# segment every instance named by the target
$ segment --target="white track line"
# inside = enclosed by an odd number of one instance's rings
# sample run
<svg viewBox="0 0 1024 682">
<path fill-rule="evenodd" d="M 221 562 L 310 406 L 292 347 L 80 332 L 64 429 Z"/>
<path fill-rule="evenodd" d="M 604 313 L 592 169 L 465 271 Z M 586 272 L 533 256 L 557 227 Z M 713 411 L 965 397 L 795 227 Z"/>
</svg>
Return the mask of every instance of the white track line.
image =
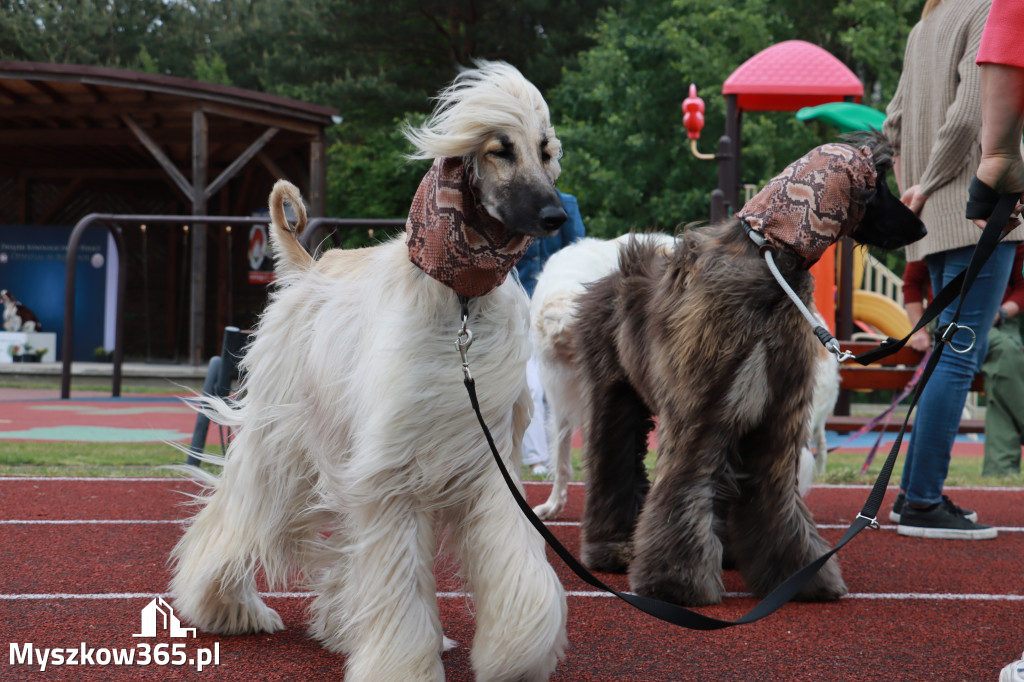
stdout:
<svg viewBox="0 0 1024 682">
<path fill-rule="evenodd" d="M 93 525 L 164 525 L 185 523 L 188 519 L 163 519 L 151 520 L 129 519 L 0 519 L 0 526 L 11 525 Z M 548 527 L 562 527 L 577 528 L 582 524 L 577 521 L 553 521 L 544 523 Z M 818 524 L 817 529 L 822 530 L 845 530 L 850 526 L 846 524 Z M 996 526 L 995 528 L 1000 532 L 1013 533 L 1024 533 L 1024 527 Z M 891 524 L 880 524 L 880 530 L 895 530 L 898 526 Z"/>
<path fill-rule="evenodd" d="M 82 476 L 78 477 L 66 476 L 0 476 L 0 482 L 39 481 L 68 482 L 109 482 L 124 483 L 147 482 L 163 482 L 168 483 L 193 481 L 185 476 L 177 477 L 172 476 L 164 477 L 92 477 Z M 947 486 L 946 490 L 1005 492 L 1024 492 L 1024 487 L 1020 486 Z M 832 489 L 871 490 L 873 486 L 866 484 L 815 484 L 812 489 Z M 528 481 L 521 482 L 526 486 L 551 486 L 551 481 Z M 582 486 L 586 484 L 582 481 L 572 481 L 567 485 L 574 486 Z M 897 485 L 892 484 L 887 489 L 896 491 Z"/>
<path fill-rule="evenodd" d="M 62 520 L 38 519 L 22 520 L 18 519 L 6 520 L 0 519 L 0 525 L 129 525 L 133 524 L 146 525 L 179 524 L 184 523 L 186 519 L 141 520 L 137 519 L 133 520 L 105 519 L 70 519 Z"/>
<path fill-rule="evenodd" d="M 853 593 L 846 595 L 841 599 L 907 601 L 968 601 L 991 602 L 1024 602 L 1024 595 L 1014 594 L 989 594 L 923 593 L 912 592 L 908 593 Z M 174 596 L 166 592 L 154 593 L 48 593 L 0 594 L 0 601 L 84 601 L 168 598 Z M 316 596 L 316 592 L 260 592 L 263 598 L 299 599 L 312 598 Z M 576 598 L 610 598 L 616 596 L 602 591 L 567 591 L 566 596 Z M 471 593 L 459 591 L 435 593 L 439 599 L 472 599 Z M 723 598 L 752 598 L 753 594 L 742 592 L 725 592 Z"/>
<path fill-rule="evenodd" d="M 115 482 L 124 483 L 147 482 L 165 482 L 169 483 L 178 482 L 194 482 L 185 476 L 178 477 L 174 476 L 162 477 L 92 477 L 32 476 L 0 476 L 0 482 L 42 481 L 65 482 L 73 482 L 77 481 L 92 482 Z"/>
</svg>

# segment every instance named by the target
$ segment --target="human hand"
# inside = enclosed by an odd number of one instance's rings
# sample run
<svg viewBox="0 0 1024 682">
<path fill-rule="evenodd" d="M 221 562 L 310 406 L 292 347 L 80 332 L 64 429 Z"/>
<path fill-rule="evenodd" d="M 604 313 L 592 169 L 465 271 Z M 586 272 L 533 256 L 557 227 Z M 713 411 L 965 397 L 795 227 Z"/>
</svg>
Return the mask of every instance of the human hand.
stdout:
<svg viewBox="0 0 1024 682">
<path fill-rule="evenodd" d="M 1019 200 L 1014 209 L 1011 213 L 1003 229 L 1003 233 L 1008 232 L 1018 227 L 1021 223 L 1020 216 L 1023 209 L 1024 211 L 1024 202 Z M 972 222 L 981 229 L 984 229 L 987 225 L 987 219 L 973 219 Z M 1024 199 L 1024 195 L 1022 195 L 1021 199 Z"/>
<path fill-rule="evenodd" d="M 1008 154 L 992 153 L 983 155 L 976 174 L 979 180 L 989 187 L 1000 193 L 1006 192 L 1021 191 L 1021 198 L 1024 198 L 1024 163 L 1018 153 Z M 1024 205 L 1019 199 L 1017 204 L 1003 231 L 1009 231 L 1020 225 L 1020 214 Z M 974 219 L 973 221 L 978 227 L 983 229 L 987 224 L 987 219 Z"/>
<path fill-rule="evenodd" d="M 903 192 L 900 198 L 901 202 L 913 211 L 915 215 L 919 215 L 928 197 L 920 192 L 920 185 L 914 185 Z"/>
<path fill-rule="evenodd" d="M 921 329 L 913 334 L 909 341 L 909 345 L 914 349 L 921 352 L 926 352 L 932 345 L 932 336 L 927 330 Z"/>
</svg>

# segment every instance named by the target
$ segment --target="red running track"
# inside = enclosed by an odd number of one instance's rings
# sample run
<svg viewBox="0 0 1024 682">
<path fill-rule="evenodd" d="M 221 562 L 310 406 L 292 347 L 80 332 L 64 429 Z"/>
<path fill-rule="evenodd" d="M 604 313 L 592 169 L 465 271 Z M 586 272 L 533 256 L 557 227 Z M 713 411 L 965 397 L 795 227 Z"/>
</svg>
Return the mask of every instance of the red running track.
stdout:
<svg viewBox="0 0 1024 682">
<path fill-rule="evenodd" d="M 708 633 L 679 629 L 650 618 L 615 599 L 595 593 L 550 555 L 569 593 L 569 650 L 553 678 L 558 681 L 813 680 L 995 680 L 1001 667 L 1020 656 L 1024 638 L 1024 489 L 952 489 L 956 503 L 978 510 L 983 521 L 1000 527 L 999 538 L 989 541 L 925 541 L 899 537 L 891 525 L 863 532 L 838 555 L 851 595 L 837 603 L 789 604 L 759 623 Z M 141 609 L 157 596 L 166 595 L 168 551 L 180 535 L 188 482 L 156 479 L 24 479 L 0 478 L 0 615 L 6 648 L 0 667 L 0 679 L 134 680 L 139 679 L 294 680 L 342 679 L 344 658 L 324 650 L 305 634 L 307 593 L 271 593 L 266 601 L 282 615 L 287 630 L 271 635 L 225 637 L 200 634 L 194 639 L 138 639 Z M 186 641 L 188 656 L 217 649 L 219 664 L 198 673 L 192 665 L 50 666 L 44 671 L 10 657 L 24 655 L 25 646 L 92 649 L 122 649 Z M 441 613 L 447 635 L 463 644 L 443 657 L 448 681 L 473 680 L 467 649 L 473 634 L 472 604 L 462 592 L 454 567 L 440 560 L 436 568 Z M 859 510 L 868 492 L 864 487 L 825 487 L 814 488 L 807 500 L 827 540 L 836 541 Z M 729 594 L 722 605 L 702 610 L 717 617 L 735 619 L 754 606 L 737 574 L 728 570 L 724 576 Z M 552 529 L 573 552 L 577 552 L 583 486 L 570 487 L 570 506 Z M 548 484 L 526 484 L 531 504 L 547 498 Z M 614 587 L 626 589 L 625 577 L 601 575 Z"/>
</svg>

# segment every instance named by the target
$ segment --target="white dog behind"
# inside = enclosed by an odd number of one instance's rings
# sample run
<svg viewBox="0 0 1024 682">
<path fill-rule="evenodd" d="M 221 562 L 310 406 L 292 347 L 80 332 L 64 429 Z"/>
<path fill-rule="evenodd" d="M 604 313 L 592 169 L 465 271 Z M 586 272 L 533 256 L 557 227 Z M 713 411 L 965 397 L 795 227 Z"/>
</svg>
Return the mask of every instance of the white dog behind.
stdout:
<svg viewBox="0 0 1024 682">
<path fill-rule="evenodd" d="M 813 453 L 807 447 L 802 454 L 800 476 L 802 493 L 806 494 L 803 487 L 810 485 L 810 480 L 814 477 L 823 478 L 826 469 L 828 454 L 825 425 L 829 416 L 833 411 L 840 392 L 840 378 L 839 364 L 834 356 L 822 347 L 819 351 L 814 377 L 815 381 L 809 424 L 810 440 L 815 449 Z M 816 315 L 821 325 L 827 327 L 824 318 L 815 308 L 811 312 Z M 805 471 L 808 454 L 813 462 L 813 473 Z"/>
<path fill-rule="evenodd" d="M 576 299 L 589 284 L 618 269 L 620 247 L 630 235 L 625 235 L 615 240 L 583 239 L 553 254 L 539 277 L 531 303 L 531 337 L 539 356 L 539 370 L 548 406 L 548 442 L 553 449 L 553 485 L 548 500 L 533 509 L 540 519 L 556 518 L 566 506 L 568 482 L 572 480 L 571 445 L 572 435 L 583 425 L 583 409 L 578 369 L 573 358 L 573 340 L 568 331 L 572 323 Z M 809 426 L 819 452 L 819 461 L 824 467 L 824 421 L 834 405 L 838 389 L 838 365 L 833 356 L 825 351 L 816 375 L 815 399 Z M 801 494 L 806 495 L 812 484 L 815 471 L 815 455 L 806 447 L 801 456 L 798 480 Z M 643 239 L 652 239 L 667 249 L 673 248 L 674 239 L 669 235 L 653 233 L 638 236 Z"/>
<path fill-rule="evenodd" d="M 551 255 L 537 281 L 530 308 L 531 338 L 539 358 L 538 368 L 547 403 L 548 446 L 554 448 L 553 487 L 548 500 L 533 509 L 540 519 L 551 519 L 558 515 L 566 504 L 568 482 L 572 479 L 571 442 L 573 434 L 582 426 L 583 417 L 578 373 L 575 366 L 573 340 L 568 330 L 571 325 L 576 299 L 585 289 L 586 285 L 607 275 L 618 267 L 620 246 L 629 235 L 625 235 L 616 240 L 608 241 L 587 237 Z M 670 249 L 674 238 L 663 234 L 638 235 L 644 239 L 653 239 Z"/>
<path fill-rule="evenodd" d="M 220 478 L 208 480 L 209 490 L 174 553 L 173 595 L 178 613 L 202 630 L 222 634 L 272 632 L 284 626 L 279 616 L 261 600 L 253 574 L 261 566 L 270 587 L 301 580 L 315 589 L 311 633 L 329 648 L 347 656 L 346 680 L 402 682 L 443 680 L 443 637 L 432 565 L 441 539 L 457 557 L 476 610 L 476 631 L 471 657 L 477 680 L 546 680 L 566 647 L 566 603 L 562 586 L 546 558 L 543 541 L 519 511 L 493 462 L 465 391 L 460 358 L 454 344 L 461 316 L 456 293 L 416 267 L 402 238 L 367 249 L 329 251 L 315 263 L 295 239 L 305 222 L 300 198 L 293 186 L 279 181 L 271 196 L 272 236 L 279 280 L 242 362 L 246 382 L 237 405 L 206 399 L 204 408 L 219 420 L 237 426 Z M 474 190 L 493 217 L 500 214 L 511 231 L 549 233 L 544 217 L 513 216 L 518 207 L 503 206 L 499 197 L 511 187 L 541 208 L 559 200 L 553 188 L 559 150 L 540 93 L 511 66 L 492 63 L 463 74 L 441 96 L 432 123 L 409 135 L 424 155 L 464 156 L 475 171 Z M 484 416 L 510 471 L 518 471 L 520 442 L 532 409 L 525 379 L 528 301 L 520 285 L 510 277 L 494 290 L 469 302 L 469 325 L 475 336 L 470 359 Z M 282 204 L 291 202 L 300 216 L 295 232 L 287 226 Z M 543 182 L 533 191 L 522 183 L 527 170 Z M 524 165 L 523 173 L 509 173 L 509 163 Z"/>
</svg>

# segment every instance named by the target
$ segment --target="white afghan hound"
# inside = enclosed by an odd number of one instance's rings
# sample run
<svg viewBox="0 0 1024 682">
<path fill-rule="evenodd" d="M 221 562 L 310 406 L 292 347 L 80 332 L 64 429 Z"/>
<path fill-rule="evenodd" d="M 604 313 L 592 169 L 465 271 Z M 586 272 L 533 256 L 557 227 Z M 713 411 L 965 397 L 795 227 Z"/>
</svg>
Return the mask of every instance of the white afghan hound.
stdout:
<svg viewBox="0 0 1024 682">
<path fill-rule="evenodd" d="M 471 657 L 477 680 L 546 680 L 566 648 L 564 590 L 546 558 L 543 540 L 522 516 L 495 466 L 465 391 L 460 357 L 454 344 L 462 317 L 457 293 L 436 278 L 455 267 L 459 286 L 481 273 L 430 249 L 418 250 L 414 221 L 455 211 L 457 227 L 472 231 L 473 268 L 504 247 L 499 231 L 516 244 L 555 231 L 565 219 L 554 185 L 561 150 L 539 91 L 508 64 L 481 62 L 440 93 L 434 115 L 422 128 L 405 131 L 421 157 L 437 159 L 413 202 L 408 236 L 359 250 L 332 250 L 315 262 L 296 241 L 306 219 L 296 188 L 282 181 L 273 188 L 270 203 L 278 283 L 242 361 L 244 384 L 237 404 L 205 399 L 203 409 L 237 429 L 219 478 L 210 478 L 200 509 L 174 550 L 173 596 L 180 615 L 206 632 L 226 634 L 282 630 L 282 619 L 261 600 L 253 574 L 261 567 L 271 587 L 302 580 L 318 593 L 312 604 L 311 633 L 328 648 L 346 655 L 346 680 L 405 682 L 443 679 L 443 637 L 432 565 L 441 540 L 456 556 L 475 607 L 476 628 Z M 475 338 L 469 355 L 483 414 L 510 471 L 519 471 L 520 443 L 532 409 L 524 373 L 528 355 L 526 294 L 506 270 L 470 293 L 468 325 Z M 288 200 L 300 218 L 295 228 L 288 227 L 282 207 Z M 443 182 L 453 167 L 463 195 Z"/>
</svg>

